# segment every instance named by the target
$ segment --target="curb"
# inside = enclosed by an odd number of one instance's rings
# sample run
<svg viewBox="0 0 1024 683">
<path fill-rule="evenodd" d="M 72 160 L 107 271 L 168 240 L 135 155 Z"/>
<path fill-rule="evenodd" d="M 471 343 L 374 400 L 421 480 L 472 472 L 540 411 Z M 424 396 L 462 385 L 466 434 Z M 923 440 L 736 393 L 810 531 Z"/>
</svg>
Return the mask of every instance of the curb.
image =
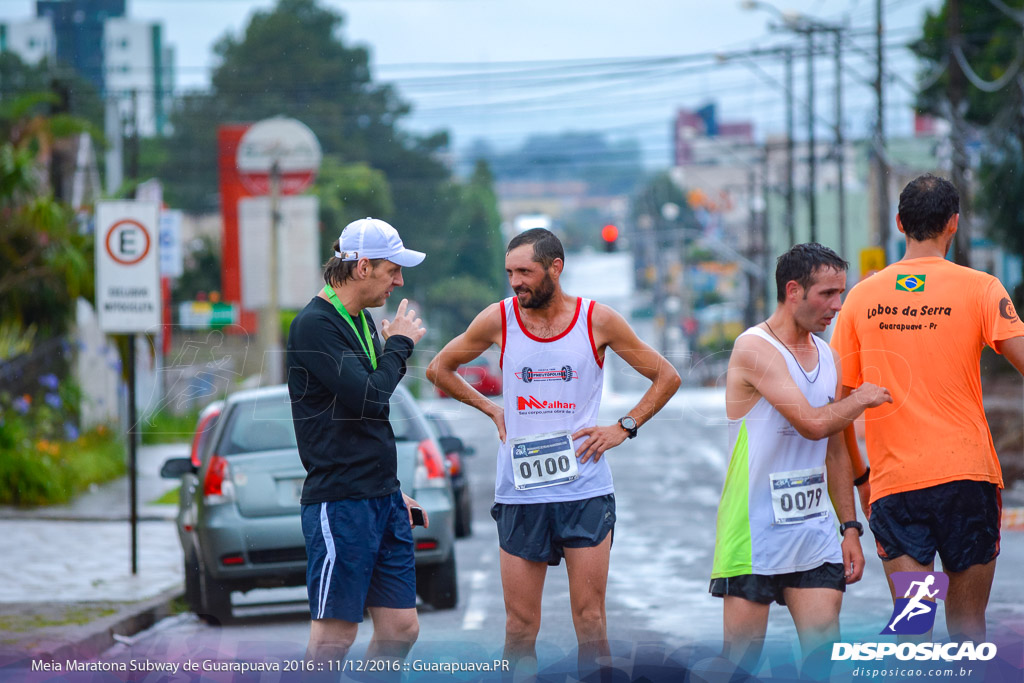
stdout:
<svg viewBox="0 0 1024 683">
<path fill-rule="evenodd" d="M 167 590 L 154 597 L 134 603 L 125 603 L 116 613 L 82 625 L 72 627 L 53 634 L 43 634 L 38 643 L 25 650 L 17 652 L 0 653 L 0 671 L 6 668 L 18 669 L 31 667 L 31 661 L 54 661 L 63 663 L 68 660 L 89 660 L 94 659 L 118 642 L 118 637 L 129 637 L 149 628 L 158 621 L 172 614 L 171 603 L 183 595 L 183 589 L 179 586 Z"/>
</svg>

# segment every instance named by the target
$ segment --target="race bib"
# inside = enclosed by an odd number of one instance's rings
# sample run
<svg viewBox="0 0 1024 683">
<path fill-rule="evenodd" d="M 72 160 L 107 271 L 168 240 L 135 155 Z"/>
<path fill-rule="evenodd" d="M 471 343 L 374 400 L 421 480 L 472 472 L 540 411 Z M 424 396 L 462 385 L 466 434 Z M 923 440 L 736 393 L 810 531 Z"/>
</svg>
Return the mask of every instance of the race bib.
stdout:
<svg viewBox="0 0 1024 683">
<path fill-rule="evenodd" d="M 579 478 L 577 459 L 570 431 L 561 431 L 509 439 L 515 490 L 523 490 L 564 484 Z"/>
<path fill-rule="evenodd" d="M 770 474 L 772 502 L 775 524 L 795 524 L 821 517 L 827 517 L 830 503 L 827 493 L 825 467 L 805 469 Z"/>
</svg>

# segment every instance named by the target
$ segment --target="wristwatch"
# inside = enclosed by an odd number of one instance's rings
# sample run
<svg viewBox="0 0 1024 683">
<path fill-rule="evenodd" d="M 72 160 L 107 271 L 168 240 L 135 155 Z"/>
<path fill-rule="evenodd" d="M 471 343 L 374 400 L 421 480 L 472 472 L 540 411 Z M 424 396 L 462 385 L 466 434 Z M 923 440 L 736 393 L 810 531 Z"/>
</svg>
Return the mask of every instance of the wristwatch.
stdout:
<svg viewBox="0 0 1024 683">
<path fill-rule="evenodd" d="M 638 426 L 636 420 L 631 416 L 627 415 L 619 418 L 618 423 L 622 429 L 624 429 L 628 434 L 627 438 L 631 439 L 637 437 Z"/>
<path fill-rule="evenodd" d="M 864 533 L 862 524 L 858 521 L 853 520 L 841 523 L 839 530 L 841 535 L 844 535 L 846 530 L 852 528 L 858 531 L 859 536 L 863 536 L 863 532 Z"/>
</svg>

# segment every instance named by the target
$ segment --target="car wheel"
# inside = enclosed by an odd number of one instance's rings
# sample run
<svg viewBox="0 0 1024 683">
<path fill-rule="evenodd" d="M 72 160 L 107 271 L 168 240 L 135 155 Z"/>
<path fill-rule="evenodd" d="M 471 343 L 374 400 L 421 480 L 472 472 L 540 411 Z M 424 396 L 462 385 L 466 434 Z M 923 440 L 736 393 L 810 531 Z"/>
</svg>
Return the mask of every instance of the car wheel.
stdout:
<svg viewBox="0 0 1024 683">
<path fill-rule="evenodd" d="M 200 569 L 197 557 L 194 552 L 188 552 L 184 558 L 184 596 L 190 611 L 197 613 L 202 610 Z"/>
<path fill-rule="evenodd" d="M 464 538 L 472 535 L 472 503 L 470 493 L 467 487 L 461 491 L 457 497 L 454 531 L 456 538 Z"/>
<path fill-rule="evenodd" d="M 447 559 L 438 564 L 428 565 L 416 568 L 417 591 L 422 599 L 436 609 L 450 609 L 455 607 L 457 603 L 457 580 L 454 550 Z"/>
<path fill-rule="evenodd" d="M 202 582 L 201 601 L 200 609 L 196 611 L 198 616 L 209 624 L 215 626 L 224 625 L 230 623 L 232 617 L 231 590 L 229 586 L 210 577 L 208 573 L 202 572 L 200 576 Z"/>
</svg>

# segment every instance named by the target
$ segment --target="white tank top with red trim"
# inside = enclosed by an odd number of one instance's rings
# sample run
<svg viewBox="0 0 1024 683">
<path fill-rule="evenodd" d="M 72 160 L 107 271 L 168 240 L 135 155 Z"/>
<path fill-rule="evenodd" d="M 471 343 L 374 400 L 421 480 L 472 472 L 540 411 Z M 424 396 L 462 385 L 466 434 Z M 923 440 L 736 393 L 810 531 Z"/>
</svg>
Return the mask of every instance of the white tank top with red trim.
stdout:
<svg viewBox="0 0 1024 683">
<path fill-rule="evenodd" d="M 516 297 L 503 300 L 501 310 L 503 331 L 501 356 L 506 442 L 499 445 L 495 494 L 495 502 L 522 504 L 581 500 L 614 492 L 612 476 L 606 455 L 595 463 L 592 459 L 585 463 L 577 461 L 579 477 L 569 482 L 537 488 L 516 489 L 510 440 L 517 438 L 567 430 L 571 433 L 596 425 L 603 384 L 603 363 L 598 357 L 592 331 L 593 300 L 579 298 L 573 320 L 561 334 L 550 338 L 540 338 L 528 332 L 522 322 Z M 578 449 L 586 440 L 580 438 L 573 445 Z"/>
</svg>

